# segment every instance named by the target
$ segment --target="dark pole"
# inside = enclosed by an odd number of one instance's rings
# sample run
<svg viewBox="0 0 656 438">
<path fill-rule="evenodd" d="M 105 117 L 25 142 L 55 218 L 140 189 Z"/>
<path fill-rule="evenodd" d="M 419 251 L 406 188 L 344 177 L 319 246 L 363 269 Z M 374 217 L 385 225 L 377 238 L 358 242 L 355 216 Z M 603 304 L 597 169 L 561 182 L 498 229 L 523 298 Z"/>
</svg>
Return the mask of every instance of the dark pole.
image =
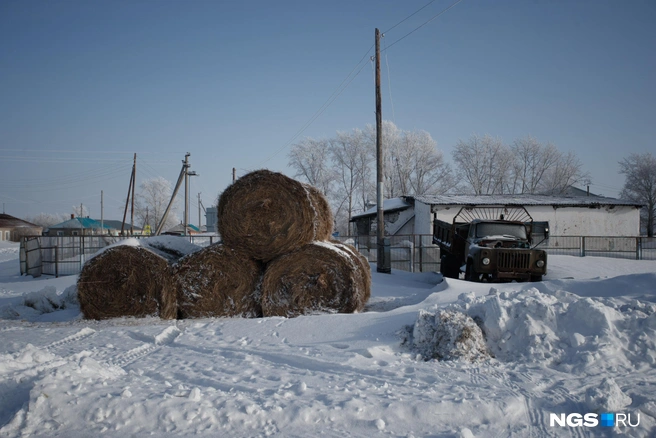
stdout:
<svg viewBox="0 0 656 438">
<path fill-rule="evenodd" d="M 375 29 L 375 83 L 376 105 L 376 146 L 377 168 L 377 271 L 384 273 L 391 273 L 389 261 L 387 260 L 384 242 L 384 201 L 383 197 L 384 189 L 383 150 L 382 147 L 382 114 L 381 91 L 380 54 L 380 32 L 378 28 Z"/>
<path fill-rule="evenodd" d="M 134 157 L 133 167 L 132 182 L 132 189 L 131 212 L 131 221 L 130 234 L 134 236 L 134 204 L 135 196 L 136 174 L 136 161 L 137 155 L 135 152 Z"/>
<path fill-rule="evenodd" d="M 130 181 L 127 195 L 122 224 L 121 231 L 121 235 L 124 235 L 125 227 L 125 221 L 126 217 L 131 194 L 132 192 L 133 177 L 133 173 L 132 172 L 130 179 Z"/>
</svg>

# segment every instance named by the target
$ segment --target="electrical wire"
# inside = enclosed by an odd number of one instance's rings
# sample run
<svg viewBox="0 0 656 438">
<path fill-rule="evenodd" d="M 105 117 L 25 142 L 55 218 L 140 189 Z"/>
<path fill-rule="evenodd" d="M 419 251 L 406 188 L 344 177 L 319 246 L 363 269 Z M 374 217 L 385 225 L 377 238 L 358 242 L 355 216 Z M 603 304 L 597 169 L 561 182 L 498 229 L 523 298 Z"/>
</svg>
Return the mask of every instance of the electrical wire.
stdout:
<svg viewBox="0 0 656 438">
<path fill-rule="evenodd" d="M 417 27 L 411 31 L 395 41 L 388 46 L 387 46 L 385 50 L 389 49 L 396 44 L 407 37 L 434 20 L 448 11 L 463 0 L 458 0 L 451 5 L 432 17 L 428 20 Z"/>
<path fill-rule="evenodd" d="M 310 127 L 312 123 L 324 113 L 327 109 L 343 92 L 360 73 L 366 64 L 362 62 L 369 54 L 374 46 L 373 44 L 366 52 L 350 72 L 324 103 L 304 125 L 284 144 L 258 166 L 261 167 L 289 146 L 306 130 Z M 353 76 L 353 72 L 360 66 L 359 70 Z"/>
<path fill-rule="evenodd" d="M 382 33 L 384 34 L 390 31 L 409 19 L 410 18 L 418 13 L 436 1 L 437 0 L 431 0 L 431 1 L 416 11 L 393 26 L 387 30 Z"/>
</svg>

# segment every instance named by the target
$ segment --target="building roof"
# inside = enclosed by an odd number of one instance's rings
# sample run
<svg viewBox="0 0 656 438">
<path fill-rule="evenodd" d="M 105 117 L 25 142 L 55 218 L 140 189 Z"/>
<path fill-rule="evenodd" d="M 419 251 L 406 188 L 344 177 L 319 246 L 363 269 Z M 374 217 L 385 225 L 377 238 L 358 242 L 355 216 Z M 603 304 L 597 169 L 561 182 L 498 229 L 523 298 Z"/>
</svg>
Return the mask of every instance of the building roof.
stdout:
<svg viewBox="0 0 656 438">
<path fill-rule="evenodd" d="M 12 216 L 4 213 L 0 214 L 0 227 L 5 228 L 29 227 L 34 228 L 42 228 L 41 226 L 34 224 Z"/>
<path fill-rule="evenodd" d="M 49 229 L 101 229 L 101 223 L 93 219 L 87 218 L 77 217 L 55 225 L 50 226 Z M 102 228 L 109 229 L 109 226 L 105 223 Z"/>
<path fill-rule="evenodd" d="M 184 225 L 181 223 L 165 231 L 163 234 L 184 234 L 185 232 Z M 191 231 L 198 233 L 200 233 L 200 229 L 192 224 L 188 224 L 187 228 Z"/>
<path fill-rule="evenodd" d="M 574 207 L 592 207 L 605 205 L 614 206 L 621 206 L 642 207 L 641 203 L 626 200 L 597 196 L 563 196 L 531 195 L 527 194 L 525 195 L 447 195 L 406 197 L 407 201 L 414 199 L 428 205 L 502 205 L 535 206 Z"/>
<path fill-rule="evenodd" d="M 390 213 L 392 212 L 404 210 L 412 206 L 413 205 L 402 198 L 392 198 L 384 200 L 383 205 L 383 209 L 385 213 Z M 352 216 L 351 221 L 363 218 L 377 215 L 377 207 L 375 206 L 362 213 Z"/>
<path fill-rule="evenodd" d="M 119 220 L 111 220 L 103 219 L 103 223 L 105 229 L 106 228 L 117 230 L 121 230 L 122 226 L 123 226 L 123 222 Z M 126 222 L 124 228 L 125 230 L 129 230 L 131 228 L 131 224 Z M 139 230 L 139 231 L 143 230 L 140 227 L 134 226 L 134 230 Z M 94 219 L 99 223 L 100 223 L 100 219 Z"/>
</svg>

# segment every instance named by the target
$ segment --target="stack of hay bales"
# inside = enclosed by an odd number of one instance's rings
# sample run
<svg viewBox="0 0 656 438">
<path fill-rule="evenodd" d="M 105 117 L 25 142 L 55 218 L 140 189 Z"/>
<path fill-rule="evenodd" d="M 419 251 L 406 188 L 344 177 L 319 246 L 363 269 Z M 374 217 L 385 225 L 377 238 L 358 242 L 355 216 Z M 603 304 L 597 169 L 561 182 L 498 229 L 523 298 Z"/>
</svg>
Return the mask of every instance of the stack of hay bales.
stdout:
<svg viewBox="0 0 656 438">
<path fill-rule="evenodd" d="M 218 228 L 224 243 L 201 249 L 173 248 L 167 242 L 152 238 L 135 245 L 121 245 L 109 248 L 86 264 L 78 280 L 78 298 L 85 317 L 95 319 L 129 316 L 159 316 L 164 319 L 173 318 L 295 316 L 320 312 L 349 313 L 361 311 L 370 296 L 371 276 L 369 262 L 352 247 L 332 241 L 333 216 L 326 198 L 315 188 L 274 172 L 259 170 L 243 176 L 221 194 L 218 206 Z"/>
<path fill-rule="evenodd" d="M 330 241 L 333 227 L 333 216 L 326 198 L 316 189 L 280 174 L 264 170 L 260 170 L 245 175 L 224 191 L 219 200 L 218 209 L 218 228 L 225 245 L 265 264 L 264 274 L 261 286 L 261 306 L 263 316 L 285 316 L 289 317 L 320 312 L 350 313 L 362 310 L 370 295 L 370 266 L 353 248 Z"/>
<path fill-rule="evenodd" d="M 155 237 L 147 239 L 127 239 L 104 249 L 84 265 L 77 282 L 77 292 L 81 310 L 85 318 L 97 320 L 129 316 L 136 317 L 157 316 L 163 319 L 172 319 L 177 317 L 177 303 L 175 287 L 170 272 L 170 263 L 185 255 L 201 248 L 186 241 L 176 241 L 169 237 Z"/>
</svg>

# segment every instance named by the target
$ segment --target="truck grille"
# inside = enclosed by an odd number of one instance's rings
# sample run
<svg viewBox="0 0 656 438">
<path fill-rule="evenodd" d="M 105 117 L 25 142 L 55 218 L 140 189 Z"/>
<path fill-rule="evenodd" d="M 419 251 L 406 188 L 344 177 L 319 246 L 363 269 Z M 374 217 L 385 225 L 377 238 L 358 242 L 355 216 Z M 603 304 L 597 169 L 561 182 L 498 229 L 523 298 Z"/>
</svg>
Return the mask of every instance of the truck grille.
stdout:
<svg viewBox="0 0 656 438">
<path fill-rule="evenodd" d="M 508 251 L 500 250 L 497 255 L 497 265 L 499 269 L 508 270 L 512 270 L 523 269 L 521 270 L 529 269 L 530 265 L 530 253 L 526 252 L 512 251 Z"/>
</svg>

